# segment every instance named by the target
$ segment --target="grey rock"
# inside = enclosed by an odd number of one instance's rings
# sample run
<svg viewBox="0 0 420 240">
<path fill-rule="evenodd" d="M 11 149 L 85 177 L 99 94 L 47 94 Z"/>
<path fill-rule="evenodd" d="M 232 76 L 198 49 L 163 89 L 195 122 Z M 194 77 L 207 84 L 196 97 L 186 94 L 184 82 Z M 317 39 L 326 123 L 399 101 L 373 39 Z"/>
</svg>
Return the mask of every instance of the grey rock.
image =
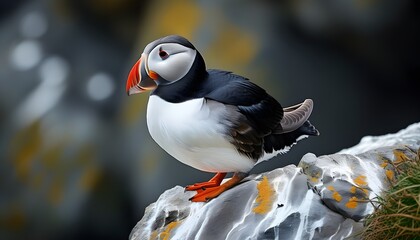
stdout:
<svg viewBox="0 0 420 240">
<path fill-rule="evenodd" d="M 374 204 L 371 200 L 388 188 L 396 173 L 392 163 L 408 158 L 414 157 L 420 145 L 420 123 L 416 123 L 397 133 L 378 137 L 366 137 L 356 146 L 337 153 L 318 157 L 311 153 L 304 155 L 298 166 L 291 165 L 268 172 L 249 176 L 239 185 L 207 203 L 193 203 L 187 200 L 196 192 L 185 192 L 183 187 L 177 186 L 164 192 L 155 203 L 148 206 L 143 217 L 134 228 L 129 236 L 130 240 L 156 239 L 290 239 L 359 239 L 363 226 L 361 220 L 375 210 Z"/>
</svg>

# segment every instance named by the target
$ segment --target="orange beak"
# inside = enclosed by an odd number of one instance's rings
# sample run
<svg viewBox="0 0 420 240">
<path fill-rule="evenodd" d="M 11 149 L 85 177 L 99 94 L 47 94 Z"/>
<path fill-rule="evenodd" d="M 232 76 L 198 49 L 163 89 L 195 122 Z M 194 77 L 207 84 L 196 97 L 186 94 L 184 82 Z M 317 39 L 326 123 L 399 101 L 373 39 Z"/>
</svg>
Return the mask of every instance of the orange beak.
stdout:
<svg viewBox="0 0 420 240">
<path fill-rule="evenodd" d="M 144 63 L 147 59 L 143 53 L 141 57 L 137 62 L 136 62 L 129 73 L 126 85 L 126 91 L 128 95 L 130 95 L 144 92 L 148 90 L 152 90 L 156 88 L 157 86 L 156 82 L 147 73 L 145 68 Z"/>
</svg>

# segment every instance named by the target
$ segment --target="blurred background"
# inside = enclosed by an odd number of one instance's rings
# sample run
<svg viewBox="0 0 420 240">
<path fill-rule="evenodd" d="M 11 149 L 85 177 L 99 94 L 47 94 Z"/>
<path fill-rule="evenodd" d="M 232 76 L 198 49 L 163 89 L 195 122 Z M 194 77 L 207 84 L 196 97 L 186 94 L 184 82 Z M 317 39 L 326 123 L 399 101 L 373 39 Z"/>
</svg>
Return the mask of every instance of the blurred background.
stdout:
<svg viewBox="0 0 420 240">
<path fill-rule="evenodd" d="M 364 135 L 379 135 L 397 131 L 412 123 L 420 121 L 419 93 L 420 67 L 420 19 L 418 1 L 399 0 L 288 0 L 284 1 L 260 0 L 207 1 L 181 0 L 177 1 L 99 0 L 16 0 L 12 1 L 0 0 L 0 239 L 127 239 L 132 228 L 142 216 L 147 205 L 155 201 L 166 188 L 207 180 L 212 176 L 179 163 L 160 149 L 149 136 L 144 119 L 148 94 L 126 97 L 125 86 L 127 74 L 147 43 L 168 34 L 178 34 L 187 37 L 201 52 L 207 63 L 207 67 L 228 70 L 247 77 L 266 89 L 285 107 L 311 97 L 316 105 L 310 121 L 321 131 L 321 136 L 303 141 L 287 154 L 260 165 L 252 171 L 258 173 L 297 162 L 308 151 L 318 155 L 333 153 L 356 144 Z"/>
</svg>

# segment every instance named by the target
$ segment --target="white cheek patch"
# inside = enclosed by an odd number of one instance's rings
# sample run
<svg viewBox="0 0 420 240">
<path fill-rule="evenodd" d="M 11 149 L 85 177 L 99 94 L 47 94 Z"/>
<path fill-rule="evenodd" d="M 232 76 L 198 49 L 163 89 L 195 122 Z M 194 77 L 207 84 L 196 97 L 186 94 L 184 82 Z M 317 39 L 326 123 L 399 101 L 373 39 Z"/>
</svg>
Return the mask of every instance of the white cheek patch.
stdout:
<svg viewBox="0 0 420 240">
<path fill-rule="evenodd" d="M 175 81 L 180 79 L 186 75 L 188 73 L 192 66 L 195 59 L 196 51 L 192 50 L 195 52 L 189 51 L 191 52 L 184 52 L 178 53 L 174 55 L 170 55 L 169 58 L 159 63 L 159 68 L 160 76 L 169 81 Z"/>
<path fill-rule="evenodd" d="M 167 81 L 176 81 L 182 78 L 188 73 L 192 66 L 194 62 L 196 55 L 196 50 L 185 47 L 179 44 L 175 44 L 164 44 L 160 45 L 153 49 L 149 55 L 148 63 L 149 70 L 154 71 Z M 169 54 L 169 57 L 165 59 L 161 59 L 158 54 L 160 47 Z"/>
</svg>

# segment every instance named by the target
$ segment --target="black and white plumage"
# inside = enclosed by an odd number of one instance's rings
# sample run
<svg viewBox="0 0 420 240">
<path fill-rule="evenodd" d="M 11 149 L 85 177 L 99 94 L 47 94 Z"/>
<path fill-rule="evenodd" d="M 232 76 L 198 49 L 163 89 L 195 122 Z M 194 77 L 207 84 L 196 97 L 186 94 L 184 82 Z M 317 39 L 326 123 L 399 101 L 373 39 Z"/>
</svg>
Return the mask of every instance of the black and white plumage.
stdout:
<svg viewBox="0 0 420 240">
<path fill-rule="evenodd" d="M 216 70 L 206 70 L 205 64 L 201 55 L 190 42 L 183 37 L 172 35 L 157 40 L 147 45 L 140 59 L 134 66 L 129 75 L 126 88 L 128 94 L 138 93 L 147 90 L 153 90 L 150 96 L 147 111 L 147 125 L 152 138 L 166 151 L 176 159 L 186 164 L 202 171 L 222 173 L 229 172 L 242 173 L 243 177 L 258 163 L 286 151 L 299 140 L 310 135 L 320 135 L 315 128 L 308 120 L 313 108 L 313 102 L 309 98 L 300 104 L 285 109 L 271 96 L 263 89 L 245 78 L 226 71 Z"/>
</svg>

